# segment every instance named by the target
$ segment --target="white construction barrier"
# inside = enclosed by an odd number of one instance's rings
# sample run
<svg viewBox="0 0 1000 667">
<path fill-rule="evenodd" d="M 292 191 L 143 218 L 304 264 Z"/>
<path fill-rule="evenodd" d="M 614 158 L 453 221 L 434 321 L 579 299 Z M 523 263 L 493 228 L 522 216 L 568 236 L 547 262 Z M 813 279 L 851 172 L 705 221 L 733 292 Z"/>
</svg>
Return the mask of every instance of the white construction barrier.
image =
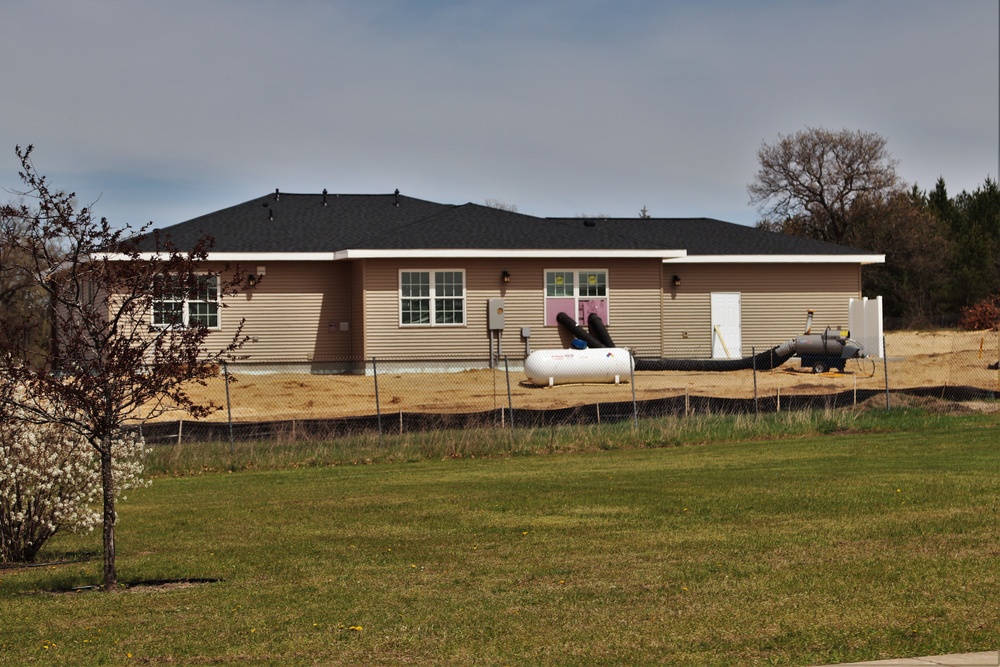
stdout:
<svg viewBox="0 0 1000 667">
<path fill-rule="evenodd" d="M 882 296 L 871 299 L 865 297 L 861 299 L 850 299 L 849 306 L 849 328 L 851 338 L 862 344 L 865 354 L 871 357 L 882 358 L 883 354 L 883 309 Z"/>
</svg>

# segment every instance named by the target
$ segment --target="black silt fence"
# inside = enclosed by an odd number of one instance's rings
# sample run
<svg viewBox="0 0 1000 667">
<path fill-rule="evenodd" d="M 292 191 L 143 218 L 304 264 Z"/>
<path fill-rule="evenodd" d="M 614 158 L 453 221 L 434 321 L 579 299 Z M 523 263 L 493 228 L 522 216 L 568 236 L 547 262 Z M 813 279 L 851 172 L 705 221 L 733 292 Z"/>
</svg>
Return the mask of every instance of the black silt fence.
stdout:
<svg viewBox="0 0 1000 667">
<path fill-rule="evenodd" d="M 484 428 L 512 428 L 512 414 L 507 408 L 469 413 L 421 413 L 405 412 L 340 418 L 241 422 L 236 423 L 187 421 L 148 423 L 139 428 L 149 445 L 167 445 L 185 442 L 225 442 L 231 438 L 236 441 L 299 440 L 320 440 L 363 434 L 379 434 L 390 435 L 424 431 Z M 862 389 L 831 394 L 792 394 L 751 398 L 731 398 L 704 396 L 676 396 L 649 400 L 597 403 L 557 409 L 515 409 L 513 415 L 517 430 L 545 427 L 624 422 L 635 418 L 680 417 L 691 415 L 728 415 L 847 408 L 871 399 L 884 397 L 884 390 Z M 933 398 L 950 401 L 998 400 L 1000 392 L 965 386 L 939 386 L 896 390 L 891 394 Z"/>
</svg>

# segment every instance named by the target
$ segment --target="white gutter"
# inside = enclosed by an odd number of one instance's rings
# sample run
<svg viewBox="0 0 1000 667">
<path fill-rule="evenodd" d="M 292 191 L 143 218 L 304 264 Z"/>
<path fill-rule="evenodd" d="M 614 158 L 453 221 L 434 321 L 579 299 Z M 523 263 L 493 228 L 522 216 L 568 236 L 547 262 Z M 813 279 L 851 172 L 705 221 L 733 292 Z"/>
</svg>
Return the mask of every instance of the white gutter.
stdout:
<svg viewBox="0 0 1000 667">
<path fill-rule="evenodd" d="M 333 261 L 337 259 L 336 254 L 331 252 L 297 253 L 292 252 L 272 253 L 221 252 L 209 252 L 204 261 L 238 262 L 243 261 L 289 261 L 293 260 L 304 261 Z M 167 253 L 142 252 L 137 254 L 139 259 L 150 261 L 157 261 L 166 259 Z M 123 254 L 110 254 L 101 257 L 110 261 L 125 261 L 130 257 Z M 177 254 L 184 255 L 184 251 Z"/>
<path fill-rule="evenodd" d="M 687 256 L 674 259 L 664 259 L 663 264 L 721 264 L 725 263 L 750 264 L 814 263 L 825 264 L 880 264 L 885 262 L 885 254 L 845 255 L 814 255 L 803 254 L 799 255 L 711 255 Z"/>
<path fill-rule="evenodd" d="M 654 250 L 570 249 L 553 250 L 535 249 L 531 250 L 495 249 L 404 249 L 396 250 L 376 249 L 348 250 L 336 253 L 338 259 L 385 259 L 406 258 L 419 259 L 423 258 L 438 259 L 467 258 L 501 258 L 505 259 L 518 258 L 538 259 L 561 258 L 641 258 L 666 260 L 684 257 L 687 251 L 682 250 Z"/>
<path fill-rule="evenodd" d="M 329 252 L 209 252 L 205 261 L 228 262 L 299 261 L 338 261 L 356 259 L 450 259 L 461 258 L 588 259 L 615 258 L 660 259 L 665 264 L 772 264 L 795 263 L 844 264 L 880 264 L 885 262 L 885 254 L 843 255 L 687 255 L 686 250 L 585 249 L 542 250 L 484 249 L 355 249 Z M 164 259 L 164 253 L 139 253 L 139 258 L 146 260 Z M 122 261 L 129 258 L 125 255 L 113 254 L 106 257 L 111 261 Z"/>
<path fill-rule="evenodd" d="M 683 257 L 687 252 L 683 250 L 596 250 L 590 249 L 558 250 L 465 249 L 361 249 L 330 252 L 281 252 L 275 253 L 259 252 L 210 252 L 204 261 L 215 262 L 314 261 L 337 261 L 357 259 L 407 259 L 510 258 L 638 258 L 667 260 Z M 164 253 L 144 252 L 138 258 L 151 261 L 165 258 Z M 126 255 L 114 254 L 106 256 L 109 261 L 122 261 L 128 259 Z"/>
</svg>

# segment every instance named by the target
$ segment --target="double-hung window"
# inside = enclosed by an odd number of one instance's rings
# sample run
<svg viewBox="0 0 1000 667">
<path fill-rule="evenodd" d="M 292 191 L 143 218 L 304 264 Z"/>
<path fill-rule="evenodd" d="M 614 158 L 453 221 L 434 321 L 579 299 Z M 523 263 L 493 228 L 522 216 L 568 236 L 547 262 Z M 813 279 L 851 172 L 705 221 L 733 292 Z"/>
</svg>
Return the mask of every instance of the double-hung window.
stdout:
<svg viewBox="0 0 1000 667">
<path fill-rule="evenodd" d="M 594 313 L 601 317 L 604 322 L 608 323 L 608 271 L 603 269 L 593 270 L 545 270 L 545 323 L 548 327 L 557 325 L 557 317 L 560 312 L 564 312 L 582 325 L 586 324 L 590 314 Z"/>
<path fill-rule="evenodd" d="M 406 326 L 420 325 L 433 326 L 465 325 L 465 307 L 464 270 L 439 270 L 437 271 L 399 271 L 399 284 L 400 324 Z"/>
<path fill-rule="evenodd" d="M 218 277 L 213 275 L 199 276 L 196 288 L 190 292 L 186 289 L 179 277 L 161 274 L 155 277 L 154 294 L 152 308 L 152 325 L 158 327 L 181 326 L 200 326 L 212 329 L 220 329 Z"/>
</svg>

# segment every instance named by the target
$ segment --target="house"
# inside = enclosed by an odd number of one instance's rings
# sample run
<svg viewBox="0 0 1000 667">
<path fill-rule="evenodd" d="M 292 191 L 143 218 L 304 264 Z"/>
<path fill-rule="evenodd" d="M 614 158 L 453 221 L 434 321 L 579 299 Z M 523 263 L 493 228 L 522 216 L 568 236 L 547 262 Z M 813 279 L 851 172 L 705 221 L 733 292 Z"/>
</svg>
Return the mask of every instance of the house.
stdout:
<svg viewBox="0 0 1000 667">
<path fill-rule="evenodd" d="M 253 275 L 255 286 L 219 309 L 212 289 L 184 307 L 185 312 L 198 313 L 224 337 L 242 317 L 251 340 L 244 349 L 253 362 L 297 362 L 316 370 L 338 368 L 338 363 L 378 358 L 485 360 L 502 345 L 502 353 L 518 360 L 529 349 L 566 348 L 572 337 L 555 319 L 563 311 L 585 324 L 589 312 L 599 313 L 616 345 L 630 348 L 640 357 L 706 358 L 744 356 L 770 347 L 802 332 L 807 310 L 815 311 L 815 326 L 847 326 L 849 299 L 861 297 L 861 265 L 885 261 L 882 255 L 706 218 L 622 219 L 544 218 L 473 204 L 447 205 L 401 195 L 288 194 L 276 192 L 160 230 L 181 250 L 206 233 L 215 239 L 208 263 L 215 270 L 230 262 Z"/>
</svg>

